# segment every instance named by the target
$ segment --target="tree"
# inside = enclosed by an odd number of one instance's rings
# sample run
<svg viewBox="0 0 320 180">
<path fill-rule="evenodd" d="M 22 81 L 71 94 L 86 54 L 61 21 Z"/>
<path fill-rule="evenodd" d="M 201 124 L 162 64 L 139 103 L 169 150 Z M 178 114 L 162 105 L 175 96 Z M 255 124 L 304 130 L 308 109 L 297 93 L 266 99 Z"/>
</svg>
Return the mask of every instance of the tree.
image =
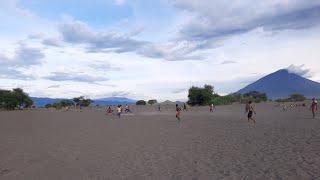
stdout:
<svg viewBox="0 0 320 180">
<path fill-rule="evenodd" d="M 188 96 L 189 100 L 188 99 L 188 104 L 195 105 L 207 105 L 211 103 L 213 96 L 214 98 L 213 91 L 213 87 L 209 85 L 206 85 L 202 88 L 193 86 L 189 89 L 188 93 L 189 92 Z"/>
<path fill-rule="evenodd" d="M 52 104 L 48 103 L 50 104 L 46 104 L 45 107 L 46 108 L 51 108 L 52 106 Z"/>
<path fill-rule="evenodd" d="M 74 106 L 72 105 L 74 105 L 73 101 L 69 100 L 64 100 L 60 101 L 62 107 Z"/>
<path fill-rule="evenodd" d="M 79 97 L 73 98 L 73 102 L 77 103 L 75 104 L 77 105 L 86 107 L 90 105 L 93 101 L 91 99 L 87 99 L 83 97 L 85 96 L 81 96 Z"/>
<path fill-rule="evenodd" d="M 146 101 L 142 100 L 138 100 L 136 103 L 136 105 L 146 105 Z"/>
<path fill-rule="evenodd" d="M 306 99 L 307 98 L 303 95 L 299 94 L 294 94 L 290 95 L 289 99 L 292 101 L 297 102 L 305 101 Z"/>
<path fill-rule="evenodd" d="M 27 95 L 29 94 L 24 93 L 22 89 L 18 88 L 11 90 L 0 90 L 0 108 L 9 110 L 13 110 L 17 108 L 24 107 L 31 107 L 33 103 L 33 102 L 29 96 Z"/>
<path fill-rule="evenodd" d="M 247 93 L 246 92 L 243 96 L 243 99 L 245 102 L 252 101 L 257 103 L 262 102 L 266 102 L 268 99 L 266 93 L 261 93 L 257 91 L 252 91 Z"/>
<path fill-rule="evenodd" d="M 148 104 L 152 105 L 157 103 L 157 100 L 155 99 L 151 99 L 153 100 L 149 100 L 148 103 Z"/>
</svg>

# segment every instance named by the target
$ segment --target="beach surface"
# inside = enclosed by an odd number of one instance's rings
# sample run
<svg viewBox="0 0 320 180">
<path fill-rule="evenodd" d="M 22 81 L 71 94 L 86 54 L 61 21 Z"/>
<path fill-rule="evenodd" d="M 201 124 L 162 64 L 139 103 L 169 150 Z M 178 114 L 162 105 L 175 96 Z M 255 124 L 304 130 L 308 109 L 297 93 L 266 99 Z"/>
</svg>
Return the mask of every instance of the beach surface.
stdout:
<svg viewBox="0 0 320 180">
<path fill-rule="evenodd" d="M 179 124 L 175 117 L 174 106 L 162 106 L 162 112 L 157 112 L 157 106 L 132 106 L 133 113 L 124 114 L 120 119 L 113 115 L 106 115 L 104 109 L 85 109 L 81 112 L 72 110 L 68 111 L 47 110 L 43 109 L 39 110 L 0 112 L 0 180 L 28 179 L 39 180 L 76 180 L 133 179 L 195 180 L 199 179 L 320 179 L 320 118 L 312 119 L 308 107 L 296 107 L 285 112 L 273 103 L 255 104 L 257 113 L 256 118 L 257 124 L 248 123 L 244 111 L 244 105 L 218 106 L 214 113 L 209 113 L 209 107 L 193 107 L 187 112 L 182 112 L 182 120 Z"/>
</svg>

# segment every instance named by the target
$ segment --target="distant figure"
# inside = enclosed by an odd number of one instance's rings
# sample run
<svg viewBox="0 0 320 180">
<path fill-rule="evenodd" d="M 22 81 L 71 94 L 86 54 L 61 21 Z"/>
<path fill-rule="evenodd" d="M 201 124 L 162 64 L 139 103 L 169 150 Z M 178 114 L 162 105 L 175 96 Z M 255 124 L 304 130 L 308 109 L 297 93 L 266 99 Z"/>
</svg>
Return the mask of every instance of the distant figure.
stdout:
<svg viewBox="0 0 320 180">
<path fill-rule="evenodd" d="M 117 115 L 120 119 L 122 111 L 122 107 L 123 106 L 119 105 L 117 107 Z"/>
<path fill-rule="evenodd" d="M 183 111 L 187 111 L 187 107 L 185 102 L 183 105 Z"/>
<path fill-rule="evenodd" d="M 106 111 L 107 114 L 111 114 L 113 111 L 109 105 Z"/>
<path fill-rule="evenodd" d="M 128 105 L 126 105 L 125 108 L 125 112 L 127 113 L 131 113 L 131 111 Z"/>
<path fill-rule="evenodd" d="M 177 103 L 176 106 L 176 117 L 180 123 L 180 119 L 181 109 Z"/>
<path fill-rule="evenodd" d="M 285 103 L 283 103 L 282 108 L 283 106 L 283 111 L 287 111 L 287 107 Z"/>
<path fill-rule="evenodd" d="M 253 117 L 253 113 L 256 114 L 256 113 L 252 105 L 252 101 L 248 101 L 250 102 L 246 105 L 246 112 L 248 113 L 247 118 L 248 116 L 248 121 L 249 123 L 251 119 L 254 123 L 256 123 L 255 119 Z"/>
<path fill-rule="evenodd" d="M 315 119 L 315 114 L 318 108 L 317 100 L 314 98 L 313 97 L 312 102 L 310 107 L 310 111 L 311 110 L 313 115 L 313 119 Z"/>
<path fill-rule="evenodd" d="M 158 111 L 161 112 L 161 104 L 158 104 Z"/>
<path fill-rule="evenodd" d="M 209 109 L 210 112 L 213 112 L 214 108 L 214 104 L 212 104 L 214 103 L 210 104 Z"/>
</svg>

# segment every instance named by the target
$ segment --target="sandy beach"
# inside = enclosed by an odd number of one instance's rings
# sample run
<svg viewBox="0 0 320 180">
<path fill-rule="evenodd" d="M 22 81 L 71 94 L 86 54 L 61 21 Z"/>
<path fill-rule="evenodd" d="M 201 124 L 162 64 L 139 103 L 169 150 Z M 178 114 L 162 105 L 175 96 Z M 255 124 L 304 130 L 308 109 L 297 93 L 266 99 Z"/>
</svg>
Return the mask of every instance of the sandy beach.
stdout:
<svg viewBox="0 0 320 180">
<path fill-rule="evenodd" d="M 105 114 L 104 109 L 85 109 L 81 112 L 73 111 L 40 110 L 0 112 L 0 180 L 26 179 L 43 180 L 81 180 L 90 179 L 94 180 L 113 179 L 166 179 L 179 180 L 190 179 L 194 180 L 201 179 L 320 179 L 320 118 L 312 119 L 307 107 L 298 107 L 285 112 L 274 104 L 255 104 L 257 113 L 256 117 L 257 121 L 255 125 L 247 123 L 243 105 L 218 106 L 214 113 L 209 113 L 208 107 L 195 107 L 186 112 L 182 112 L 182 120 L 180 125 L 176 120 L 173 106 L 162 106 L 162 112 L 158 112 L 156 106 L 132 106 L 133 114 L 124 114 L 120 119 L 115 116 L 109 116 Z"/>
</svg>

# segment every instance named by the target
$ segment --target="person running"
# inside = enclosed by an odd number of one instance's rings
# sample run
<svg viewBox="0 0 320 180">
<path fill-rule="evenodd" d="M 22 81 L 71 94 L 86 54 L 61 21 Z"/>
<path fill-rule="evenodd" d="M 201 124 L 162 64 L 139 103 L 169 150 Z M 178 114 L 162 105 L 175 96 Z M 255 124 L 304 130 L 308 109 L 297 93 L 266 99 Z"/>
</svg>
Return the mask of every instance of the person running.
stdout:
<svg viewBox="0 0 320 180">
<path fill-rule="evenodd" d="M 180 119 L 181 109 L 177 103 L 176 106 L 176 117 L 180 123 Z"/>
<path fill-rule="evenodd" d="M 312 100 L 312 102 L 310 107 L 310 111 L 311 110 L 313 115 L 313 119 L 315 119 L 315 114 L 318 109 L 318 106 L 317 101 L 314 97 Z"/>
<path fill-rule="evenodd" d="M 185 102 L 183 105 L 183 111 L 187 111 L 187 106 Z"/>
<path fill-rule="evenodd" d="M 247 118 L 248 116 L 248 121 L 249 123 L 251 119 L 254 123 L 255 125 L 256 122 L 254 118 L 253 117 L 253 113 L 256 114 L 256 113 L 252 105 L 252 101 L 249 101 L 247 105 L 246 106 L 246 112 L 248 113 Z"/>
<path fill-rule="evenodd" d="M 120 119 L 122 111 L 122 107 L 123 106 L 119 105 L 117 107 L 117 115 Z"/>
</svg>

